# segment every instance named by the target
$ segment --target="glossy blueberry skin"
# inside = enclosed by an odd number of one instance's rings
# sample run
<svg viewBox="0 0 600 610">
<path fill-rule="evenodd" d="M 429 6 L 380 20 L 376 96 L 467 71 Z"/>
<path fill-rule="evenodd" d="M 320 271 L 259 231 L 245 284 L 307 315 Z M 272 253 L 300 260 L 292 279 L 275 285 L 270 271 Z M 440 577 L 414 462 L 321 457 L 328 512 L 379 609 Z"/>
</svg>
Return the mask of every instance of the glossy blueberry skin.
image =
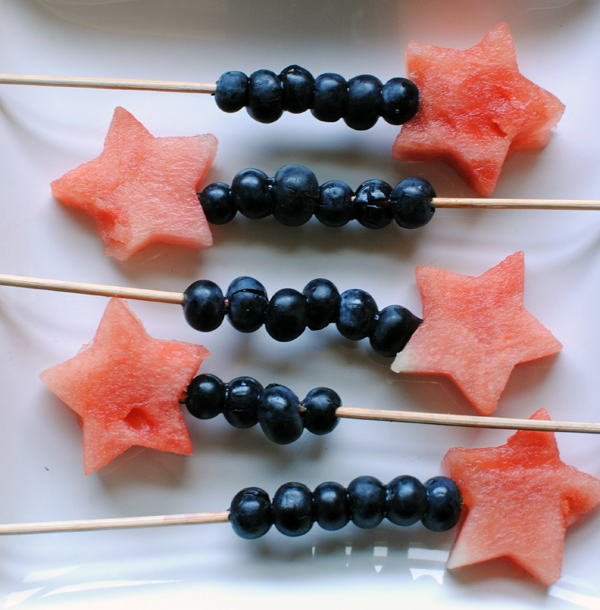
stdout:
<svg viewBox="0 0 600 610">
<path fill-rule="evenodd" d="M 291 65 L 283 70 L 279 75 L 283 88 L 283 105 L 284 109 L 294 114 L 302 113 L 311 108 L 314 100 L 315 80 L 311 73 L 299 66 L 295 65 Z"/>
<path fill-rule="evenodd" d="M 432 186 L 427 180 L 417 177 L 409 177 L 399 183 L 392 191 L 390 198 L 390 203 L 393 216 L 399 226 L 408 229 L 413 229 L 421 227 L 427 224 L 433 216 L 435 211 L 435 207 L 431 201 L 432 198 L 436 197 L 436 193 Z"/>
<path fill-rule="evenodd" d="M 370 335 L 373 331 L 376 324 L 378 309 L 375 300 L 367 293 L 359 289 L 351 289 L 346 291 L 341 295 L 339 312 L 336 324 L 338 331 L 346 338 L 352 340 L 360 340 Z"/>
<path fill-rule="evenodd" d="M 319 387 L 310 391 L 302 402 L 301 406 L 305 409 L 302 414 L 305 428 L 310 432 L 316 435 L 324 435 L 329 433 L 339 424 L 339 419 L 336 415 L 336 409 L 341 406 L 341 399 L 336 392 L 328 388 L 323 387 Z"/>
<path fill-rule="evenodd" d="M 341 298 L 339 292 L 334 284 L 326 279 L 318 278 L 309 282 L 303 289 L 303 294 L 306 300 L 307 310 L 307 325 L 310 330 L 321 330 L 337 319 Z"/>
<path fill-rule="evenodd" d="M 374 76 L 370 75 L 359 75 L 348 81 L 348 100 L 344 120 L 349 127 L 356 130 L 365 130 L 369 129 L 375 125 L 380 115 L 382 98 L 381 93 L 383 86 L 380 80 Z"/>
<path fill-rule="evenodd" d="M 350 519 L 350 508 L 346 489 L 340 484 L 333 482 L 324 482 L 317 487 L 313 492 L 313 508 L 315 521 L 324 529 L 328 531 L 336 531 L 346 526 Z"/>
<path fill-rule="evenodd" d="M 427 511 L 421 520 L 424 526 L 431 531 L 440 532 L 446 531 L 454 527 L 458 522 L 460 517 L 462 500 L 458 487 L 454 481 L 446 477 L 439 476 L 428 480 L 424 485 L 427 491 L 428 505 Z"/>
<path fill-rule="evenodd" d="M 374 329 L 369 338 L 371 345 L 375 352 L 384 357 L 393 357 L 404 348 L 407 343 L 422 321 L 422 320 L 403 307 L 398 305 L 393 305 L 385 308 L 380 312 Z"/>
<path fill-rule="evenodd" d="M 230 506 L 229 519 L 236 534 L 245 539 L 255 539 L 260 537 L 268 532 L 273 522 L 273 515 L 272 506 L 268 494 L 263 490 L 259 488 L 245 488 L 235 495 Z"/>
<path fill-rule="evenodd" d="M 257 121 L 263 123 L 270 123 L 274 122 L 280 118 L 283 112 L 283 87 L 280 78 L 270 70 L 258 70 L 251 74 L 248 81 L 247 111 L 250 116 Z"/>
<path fill-rule="evenodd" d="M 333 73 L 326 73 L 317 77 L 315 81 L 315 90 L 313 103 L 311 112 L 316 119 L 325 122 L 335 122 L 344 116 L 348 101 L 348 83 L 341 75 Z"/>
<path fill-rule="evenodd" d="M 198 194 L 199 201 L 208 222 L 217 225 L 222 225 L 228 223 L 235 217 L 237 210 L 234 201 L 230 194 L 229 186 L 224 183 L 213 183 L 205 187 L 202 192 Z"/>
<path fill-rule="evenodd" d="M 258 169 L 248 168 L 237 173 L 232 182 L 231 189 L 231 199 L 234 206 L 244 216 L 251 219 L 261 219 L 271 214 L 271 183 L 267 175 Z"/>
<path fill-rule="evenodd" d="M 272 383 L 263 390 L 258 409 L 259 422 L 266 437 L 274 443 L 282 445 L 292 443 L 300 437 L 304 427 L 299 407 L 300 403 L 299 399 L 291 390 L 284 386 Z"/>
<path fill-rule="evenodd" d="M 307 323 L 307 306 L 306 299 L 303 294 L 293 289 L 288 288 L 277 291 L 272 297 L 267 307 L 265 327 L 269 335 L 276 340 L 282 342 L 288 342 L 293 340 L 300 336 L 305 330 Z"/>
<path fill-rule="evenodd" d="M 218 107 L 223 111 L 229 113 L 233 113 L 239 111 L 246 105 L 248 97 L 248 79 L 247 75 L 239 71 L 228 71 L 221 75 L 218 81 L 215 96 L 215 100 Z"/>
<path fill-rule="evenodd" d="M 225 313 L 225 301 L 221 289 L 213 282 L 209 280 L 200 280 L 191 284 L 184 292 L 184 301 L 183 306 L 185 318 L 190 326 L 195 329 L 202 332 L 209 332 L 214 330 L 220 326 L 223 320 Z"/>
<path fill-rule="evenodd" d="M 385 516 L 386 502 L 386 488 L 379 480 L 374 477 L 368 476 L 362 476 L 353 480 L 348 487 L 348 497 L 352 522 L 357 526 L 364 529 L 369 529 L 378 526 Z"/>
<path fill-rule="evenodd" d="M 373 229 L 378 229 L 383 228 L 390 224 L 393 218 L 391 209 L 389 203 L 389 198 L 392 188 L 387 182 L 377 179 L 372 179 L 364 182 L 359 186 L 356 192 L 354 202 L 354 213 L 355 217 L 363 226 Z"/>
<path fill-rule="evenodd" d="M 229 286 L 225 297 L 228 303 L 228 319 L 232 326 L 241 332 L 248 333 L 254 332 L 260 328 L 265 322 L 268 303 L 268 299 L 266 290 L 262 284 L 254 279 L 246 276 L 242 276 L 235 279 Z"/>
<path fill-rule="evenodd" d="M 354 204 L 352 200 L 354 193 L 348 184 L 338 180 L 333 180 L 327 182 L 320 186 L 318 203 L 315 209 L 315 217 L 323 224 L 330 227 L 340 227 L 345 225 L 353 218 L 354 210 Z"/>
<path fill-rule="evenodd" d="M 256 379 L 249 377 L 239 377 L 232 380 L 227 384 L 225 400 L 223 412 L 225 417 L 229 424 L 238 429 L 246 429 L 251 427 L 258 423 L 258 408 L 263 390 L 262 386 Z"/>
<path fill-rule="evenodd" d="M 194 378 L 187 388 L 187 395 L 185 399 L 186 406 L 191 415 L 201 420 L 211 419 L 222 413 L 225 405 L 226 388 L 221 379 L 211 374 L 201 374 Z"/>
<path fill-rule="evenodd" d="M 307 533 L 312 527 L 314 521 L 313 516 L 312 495 L 308 487 L 300 483 L 291 482 L 283 485 L 276 491 L 272 504 L 274 525 L 282 534 L 293 537 L 300 536 Z"/>
<path fill-rule="evenodd" d="M 299 226 L 306 223 L 313 216 L 319 197 L 319 186 L 315 174 L 306 167 L 298 165 L 286 165 L 278 170 L 273 178 L 272 191 L 272 214 L 281 223 L 287 226 Z"/>
<path fill-rule="evenodd" d="M 402 526 L 408 526 L 412 525 L 421 519 L 425 513 L 428 507 L 427 491 L 424 485 L 416 478 L 408 475 L 395 477 L 386 487 L 386 498 L 387 516 L 388 520 L 397 525 Z"/>
<path fill-rule="evenodd" d="M 413 118 L 418 110 L 419 102 L 419 91 L 415 83 L 405 78 L 397 77 L 389 80 L 383 87 L 381 94 L 381 116 L 387 122 L 393 125 L 400 125 Z"/>
</svg>

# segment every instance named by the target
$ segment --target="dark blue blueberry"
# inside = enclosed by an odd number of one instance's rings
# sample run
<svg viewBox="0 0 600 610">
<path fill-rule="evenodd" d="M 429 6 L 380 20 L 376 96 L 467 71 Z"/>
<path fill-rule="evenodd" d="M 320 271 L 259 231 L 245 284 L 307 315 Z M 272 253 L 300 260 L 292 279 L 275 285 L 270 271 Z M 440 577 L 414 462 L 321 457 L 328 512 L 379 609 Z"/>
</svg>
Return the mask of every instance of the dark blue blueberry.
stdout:
<svg viewBox="0 0 600 610">
<path fill-rule="evenodd" d="M 246 429 L 251 427 L 258 423 L 258 408 L 263 389 L 261 384 L 253 378 L 249 377 L 239 377 L 234 379 L 227 384 L 224 408 L 224 415 L 229 424 L 238 429 Z"/>
<path fill-rule="evenodd" d="M 360 340 L 372 334 L 376 324 L 378 311 L 376 303 L 372 297 L 364 291 L 359 289 L 351 289 L 346 291 L 341 295 L 339 312 L 336 324 L 338 331 L 346 338 L 352 340 Z"/>
<path fill-rule="evenodd" d="M 339 180 L 333 180 L 320 185 L 319 199 L 315 211 L 316 218 L 323 224 L 330 227 L 341 227 L 348 223 L 353 217 L 353 192 L 349 185 Z"/>
<path fill-rule="evenodd" d="M 186 406 L 191 415 L 201 420 L 211 419 L 223 412 L 225 401 L 226 389 L 223 381 L 214 375 L 208 374 L 201 374 L 194 378 L 187 389 L 187 395 L 185 399 Z"/>
<path fill-rule="evenodd" d="M 247 539 L 255 539 L 260 537 L 268 532 L 273 522 L 273 515 L 272 506 L 268 494 L 263 490 L 259 488 L 245 488 L 236 494 L 232 501 L 230 508 L 229 516 L 233 529 L 238 536 Z"/>
<path fill-rule="evenodd" d="M 293 537 L 299 536 L 307 533 L 312 527 L 314 520 L 313 516 L 312 495 L 308 487 L 300 483 L 291 482 L 283 485 L 276 492 L 272 502 L 273 518 L 273 522 L 275 526 L 282 534 Z"/>
<path fill-rule="evenodd" d="M 248 93 L 248 77 L 243 72 L 235 71 L 231 71 L 223 73 L 217 82 L 215 98 L 218 107 L 224 112 L 233 113 L 239 111 L 246 105 Z"/>
<path fill-rule="evenodd" d="M 314 100 L 315 80 L 311 73 L 301 67 L 296 65 L 292 65 L 284 69 L 279 76 L 283 86 L 283 109 L 295 114 L 302 113 L 311 108 Z"/>
<path fill-rule="evenodd" d="M 269 335 L 276 340 L 282 342 L 288 342 L 293 340 L 300 336 L 305 330 L 307 322 L 307 308 L 306 299 L 303 294 L 293 289 L 286 288 L 278 291 L 274 294 L 269 302 L 267 309 L 265 327 Z"/>
<path fill-rule="evenodd" d="M 198 197 L 207 221 L 212 224 L 221 225 L 228 223 L 235 217 L 237 210 L 234 202 L 230 194 L 229 187 L 226 183 L 213 183 L 205 187 L 201 193 L 198 193 Z"/>
<path fill-rule="evenodd" d="M 369 129 L 375 125 L 380 115 L 382 98 L 381 93 L 383 85 L 379 79 L 371 75 L 359 75 L 348 81 L 348 100 L 346 110 L 344 116 L 344 120 L 349 127 L 356 130 L 365 130 Z"/>
<path fill-rule="evenodd" d="M 234 280 L 229 286 L 225 297 L 228 303 L 228 315 L 229 321 L 236 330 L 247 333 L 253 332 L 259 329 L 265 322 L 268 303 L 268 299 L 266 291 L 263 285 L 255 279 L 246 276 L 242 276 Z"/>
<path fill-rule="evenodd" d="M 184 292 L 184 300 L 183 305 L 185 318 L 190 326 L 202 332 L 209 332 L 214 330 L 220 326 L 223 320 L 225 313 L 225 301 L 221 290 L 214 282 L 207 280 L 200 280 L 191 284 Z"/>
<path fill-rule="evenodd" d="M 407 343 L 422 321 L 422 320 L 403 307 L 398 305 L 393 305 L 385 308 L 379 313 L 377 322 L 373 331 L 369 338 L 371 345 L 375 352 L 384 357 L 393 357 L 404 348 Z"/>
<path fill-rule="evenodd" d="M 281 223 L 287 226 L 299 226 L 306 223 L 312 216 L 316 207 L 319 196 L 319 186 L 316 177 L 312 171 L 305 167 L 298 165 L 286 165 L 278 170 L 273 178 L 272 193 L 272 214 Z"/>
<path fill-rule="evenodd" d="M 413 118 L 418 109 L 419 101 L 419 91 L 415 83 L 405 78 L 398 77 L 390 79 L 382 88 L 382 96 L 381 115 L 386 122 L 395 125 L 400 125 Z"/>
<path fill-rule="evenodd" d="M 327 279 L 319 278 L 311 281 L 304 287 L 303 294 L 306 298 L 307 310 L 307 325 L 310 330 L 319 330 L 324 328 L 337 319 L 340 302 L 340 295 L 335 285 Z"/>
<path fill-rule="evenodd" d="M 424 483 L 427 492 L 428 504 L 427 511 L 421 520 L 424 526 L 428 529 L 437 532 L 441 532 L 446 531 L 452 528 L 457 524 L 460 517 L 462 500 L 458 487 L 454 481 L 446 477 L 440 476 L 428 480 Z"/>
<path fill-rule="evenodd" d="M 386 502 L 386 488 L 379 480 L 374 477 L 368 476 L 362 476 L 353 480 L 348 487 L 348 497 L 352 522 L 357 526 L 364 529 L 369 529 L 375 527 L 382 521 L 385 516 Z"/>
<path fill-rule="evenodd" d="M 305 410 L 302 414 L 305 428 L 310 432 L 317 435 L 324 435 L 329 433 L 339 424 L 339 419 L 336 414 L 337 408 L 341 406 L 341 400 L 338 394 L 329 388 L 319 387 L 310 391 L 304 400 L 301 405 Z"/>
<path fill-rule="evenodd" d="M 231 189 L 231 199 L 234 205 L 240 212 L 244 216 L 251 219 L 259 219 L 268 216 L 271 212 L 271 184 L 267 175 L 258 169 L 248 168 L 237 173 L 232 182 Z"/>
<path fill-rule="evenodd" d="M 315 521 L 324 529 L 330 531 L 338 530 L 347 525 L 350 519 L 350 509 L 346 489 L 340 484 L 333 482 L 326 482 L 319 485 L 313 492 L 313 506 Z"/>
<path fill-rule="evenodd" d="M 326 73 L 317 77 L 315 81 L 315 90 L 313 104 L 311 110 L 314 117 L 321 121 L 328 122 L 336 122 L 345 114 L 348 98 L 348 85 L 345 79 L 341 75 L 333 73 Z"/>
<path fill-rule="evenodd" d="M 303 421 L 299 410 L 300 402 L 298 398 L 291 390 L 284 386 L 276 384 L 272 384 L 263 390 L 258 409 L 259 422 L 263 431 L 269 440 L 277 444 L 288 444 L 293 442 L 301 436 L 303 429 Z"/>
<path fill-rule="evenodd" d="M 354 200 L 354 213 L 355 217 L 363 226 L 373 229 L 379 229 L 388 225 L 392 220 L 392 214 L 388 199 L 393 188 L 383 180 L 375 179 L 364 181 L 357 189 Z"/>
<path fill-rule="evenodd" d="M 247 111 L 250 116 L 257 121 L 263 123 L 270 123 L 274 122 L 280 118 L 283 112 L 283 106 L 282 101 L 283 93 L 283 89 L 281 81 L 278 76 L 268 70 L 259 70 L 251 73 L 248 84 Z"/>
<path fill-rule="evenodd" d="M 388 520 L 397 525 L 402 526 L 408 526 L 412 525 L 421 519 L 425 513 L 428 507 L 427 496 L 427 492 L 425 487 L 417 478 L 407 475 L 394 478 L 386 487 L 386 496 L 387 516 Z"/>
<path fill-rule="evenodd" d="M 431 219 L 435 211 L 435 207 L 431 201 L 436 195 L 435 191 L 432 186 L 427 180 L 416 177 L 409 177 L 399 183 L 393 190 L 390 196 L 390 204 L 394 218 L 401 227 L 408 229 L 413 229 L 421 227 L 427 224 Z"/>
</svg>

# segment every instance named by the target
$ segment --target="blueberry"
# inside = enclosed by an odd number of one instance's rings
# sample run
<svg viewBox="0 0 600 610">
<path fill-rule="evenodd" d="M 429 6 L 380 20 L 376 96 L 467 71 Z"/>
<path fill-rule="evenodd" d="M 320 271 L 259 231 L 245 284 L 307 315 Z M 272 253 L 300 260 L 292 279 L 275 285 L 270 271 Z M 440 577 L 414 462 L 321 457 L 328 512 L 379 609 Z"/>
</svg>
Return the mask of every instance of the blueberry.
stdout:
<svg viewBox="0 0 600 610">
<path fill-rule="evenodd" d="M 306 299 L 303 294 L 293 289 L 281 289 L 274 294 L 269 302 L 267 309 L 265 326 L 268 334 L 276 340 L 282 342 L 288 342 L 293 340 L 300 336 L 305 330 L 307 322 L 307 308 Z"/>
<path fill-rule="evenodd" d="M 394 478 L 386 487 L 386 496 L 387 516 L 388 520 L 397 525 L 402 526 L 409 526 L 415 523 L 421 519 L 427 510 L 427 491 L 424 485 L 417 478 L 406 475 Z"/>
<path fill-rule="evenodd" d="M 319 187 L 318 182 L 313 172 L 307 168 L 299 165 L 286 165 L 278 170 L 273 178 L 272 195 L 272 213 L 279 222 L 287 226 L 299 226 L 306 223 L 312 216 L 318 201 L 319 193 Z"/>
<path fill-rule="evenodd" d="M 338 394 L 329 388 L 319 387 L 310 391 L 302 403 L 305 410 L 302 414 L 305 428 L 310 432 L 317 435 L 324 435 L 329 433 L 339 424 L 339 419 L 336 414 L 337 408 L 341 406 L 341 400 Z"/>
<path fill-rule="evenodd" d="M 338 314 L 340 303 L 340 295 L 335 285 L 327 279 L 319 278 L 313 280 L 306 285 L 303 290 L 303 294 L 306 298 L 307 310 L 307 326 L 312 330 L 319 330 L 324 328 L 336 319 Z"/>
<path fill-rule="evenodd" d="M 390 204 L 394 218 L 401 227 L 408 229 L 413 229 L 421 227 L 427 224 L 431 219 L 435 211 L 435 207 L 431 201 L 436 195 L 435 191 L 432 186 L 427 180 L 416 177 L 409 177 L 399 183 L 393 190 L 390 196 Z"/>
<path fill-rule="evenodd" d="M 313 492 L 313 506 L 315 521 L 324 529 L 330 531 L 338 530 L 347 525 L 350 519 L 350 509 L 346 489 L 338 483 L 332 482 L 326 482 L 319 485 Z"/>
<path fill-rule="evenodd" d="M 393 305 L 385 308 L 380 312 L 374 329 L 370 337 L 370 343 L 375 352 L 384 357 L 393 357 L 404 348 L 407 343 L 422 321 L 422 320 L 403 307 L 398 305 Z"/>
<path fill-rule="evenodd" d="M 273 515 L 272 506 L 268 494 L 263 490 L 259 488 L 245 488 L 236 494 L 232 501 L 230 508 L 229 516 L 233 529 L 238 536 L 247 539 L 255 539 L 260 537 L 268 532 L 273 522 Z"/>
<path fill-rule="evenodd" d="M 308 487 L 300 483 L 291 482 L 283 485 L 276 492 L 272 502 L 273 518 L 274 525 L 279 531 L 285 535 L 294 537 L 302 535 L 308 532 L 311 528 L 314 521 L 313 516 L 312 495 Z"/>
<path fill-rule="evenodd" d="M 279 76 L 283 86 L 283 106 L 285 110 L 295 114 L 302 113 L 311 108 L 314 100 L 315 80 L 311 73 L 301 67 L 296 65 L 292 65 L 284 69 Z"/>
<path fill-rule="evenodd" d="M 198 194 L 199 201 L 208 222 L 217 225 L 222 225 L 228 223 L 235 217 L 237 210 L 234 202 L 230 194 L 229 187 L 226 183 L 213 183 L 205 187 L 202 192 Z"/>
<path fill-rule="evenodd" d="M 353 217 L 353 192 L 349 185 L 339 180 L 334 180 L 325 183 L 319 187 L 319 199 L 315 211 L 316 218 L 323 224 L 330 227 L 341 227 L 348 223 Z"/>
<path fill-rule="evenodd" d="M 222 291 L 214 282 L 207 280 L 200 280 L 191 284 L 184 292 L 184 300 L 183 305 L 185 318 L 190 326 L 202 332 L 209 332 L 214 330 L 220 326 L 223 320 L 225 313 L 225 303 Z"/>
<path fill-rule="evenodd" d="M 382 102 L 381 93 L 383 85 L 379 79 L 371 75 L 359 75 L 348 81 L 348 99 L 346 111 L 344 115 L 344 120 L 348 126 L 356 130 L 365 130 L 369 129 L 375 125 L 380 115 Z"/>
<path fill-rule="evenodd" d="M 352 522 L 357 526 L 364 529 L 369 529 L 375 527 L 382 521 L 385 516 L 386 500 L 386 488 L 379 480 L 374 477 L 368 476 L 362 476 L 353 480 L 348 487 L 348 496 Z"/>
<path fill-rule="evenodd" d="M 263 389 L 261 384 L 253 378 L 249 377 L 239 377 L 234 379 L 227 384 L 224 408 L 224 415 L 229 424 L 238 429 L 246 429 L 251 427 L 258 423 L 258 407 L 261 397 Z"/>
<path fill-rule="evenodd" d="M 247 111 L 250 116 L 257 121 L 263 123 L 270 123 L 274 122 L 280 118 L 283 112 L 283 106 L 282 101 L 283 93 L 283 89 L 281 81 L 274 73 L 268 70 L 259 70 L 251 73 L 248 83 Z"/>
<path fill-rule="evenodd" d="M 348 98 L 348 85 L 345 79 L 341 75 L 333 73 L 326 73 L 317 77 L 315 81 L 315 90 L 313 104 L 311 110 L 314 117 L 321 121 L 328 122 L 336 122 L 345 114 Z"/>
<path fill-rule="evenodd" d="M 341 294 L 339 313 L 336 325 L 339 332 L 348 339 L 353 340 L 360 340 L 372 334 L 376 324 L 378 310 L 375 301 L 369 294 L 362 290 L 358 289 L 350 289 Z"/>
<path fill-rule="evenodd" d="M 211 419 L 223 412 L 225 401 L 226 388 L 222 380 L 214 375 L 208 374 L 201 374 L 193 379 L 187 389 L 187 395 L 185 399 L 186 406 L 191 415 L 199 419 Z"/>
<path fill-rule="evenodd" d="M 255 279 L 246 276 L 242 276 L 234 280 L 229 286 L 225 297 L 228 303 L 228 315 L 229 321 L 236 330 L 247 333 L 253 332 L 259 329 L 265 322 L 268 303 L 267 293 L 263 285 Z"/>
<path fill-rule="evenodd" d="M 415 83 L 405 78 L 397 77 L 389 80 L 383 87 L 382 96 L 381 115 L 386 122 L 395 125 L 400 125 L 413 118 L 418 109 L 419 101 L 419 91 Z"/>
<path fill-rule="evenodd" d="M 237 112 L 245 106 L 247 102 L 248 90 L 248 77 L 243 72 L 235 71 L 230 71 L 222 74 L 217 83 L 215 98 L 218 107 L 223 111 L 229 113 Z"/>
<path fill-rule="evenodd" d="M 299 408 L 299 399 L 291 390 L 284 386 L 276 384 L 271 384 L 264 389 L 259 403 L 258 414 L 261 427 L 268 439 L 277 444 L 288 444 L 293 442 L 301 436 L 303 429 L 303 423 Z"/>
<path fill-rule="evenodd" d="M 392 188 L 389 184 L 382 180 L 376 179 L 364 181 L 357 189 L 354 200 L 354 213 L 355 217 L 363 226 L 373 229 L 379 229 L 388 225 L 392 220 L 392 214 L 389 203 L 389 198 Z"/>
<path fill-rule="evenodd" d="M 446 531 L 452 528 L 457 524 L 460 517 L 462 500 L 458 487 L 454 481 L 441 475 L 428 480 L 424 484 L 427 492 L 428 506 L 426 513 L 421 520 L 424 526 L 428 529 L 437 532 L 441 532 Z"/>
<path fill-rule="evenodd" d="M 233 204 L 240 212 L 244 216 L 251 219 L 260 219 L 268 216 L 271 212 L 271 185 L 268 176 L 263 172 L 257 169 L 250 168 L 238 172 L 232 181 L 231 190 L 231 197 Z"/>
</svg>

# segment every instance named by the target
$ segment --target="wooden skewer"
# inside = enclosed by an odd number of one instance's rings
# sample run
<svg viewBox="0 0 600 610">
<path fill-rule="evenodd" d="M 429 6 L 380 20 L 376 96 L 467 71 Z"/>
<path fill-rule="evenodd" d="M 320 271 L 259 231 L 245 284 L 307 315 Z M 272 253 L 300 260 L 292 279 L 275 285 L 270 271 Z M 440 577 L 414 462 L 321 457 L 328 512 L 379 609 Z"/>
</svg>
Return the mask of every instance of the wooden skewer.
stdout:
<svg viewBox="0 0 600 610">
<path fill-rule="evenodd" d="M 498 199 L 466 198 L 443 198 L 437 197 L 432 199 L 432 202 L 436 208 L 471 209 L 528 209 L 561 210 L 600 210 L 600 200 L 571 200 L 559 199 L 555 200 L 547 199 Z"/>
</svg>

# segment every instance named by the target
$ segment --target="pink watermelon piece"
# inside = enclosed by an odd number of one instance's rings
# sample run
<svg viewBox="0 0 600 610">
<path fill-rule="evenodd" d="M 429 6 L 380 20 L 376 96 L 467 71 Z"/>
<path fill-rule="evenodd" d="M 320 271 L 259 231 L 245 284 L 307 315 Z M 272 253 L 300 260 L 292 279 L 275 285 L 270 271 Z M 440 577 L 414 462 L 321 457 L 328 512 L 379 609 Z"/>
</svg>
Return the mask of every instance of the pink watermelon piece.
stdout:
<svg viewBox="0 0 600 610">
<path fill-rule="evenodd" d="M 118 107 L 115 111 L 105 142 L 104 150 L 99 157 L 72 170 L 51 184 L 53 195 L 62 202 L 82 210 L 96 221 L 100 237 L 107 245 L 106 254 L 124 261 L 151 244 L 160 243 L 199 249 L 209 248 L 212 244 L 212 235 L 196 194 L 216 155 L 217 139 L 211 134 L 188 137 L 153 137 L 144 126 L 123 108 Z"/>
<path fill-rule="evenodd" d="M 146 331 L 141 322 L 124 301 L 112 298 L 103 316 L 94 339 L 73 358 L 46 370 L 39 376 L 43 383 L 81 417 L 83 431 L 84 470 L 86 474 L 91 474 L 132 446 L 136 445 L 189 456 L 194 451 L 179 405 L 179 399 L 209 352 L 202 346 L 182 342 L 153 339 Z"/>
<path fill-rule="evenodd" d="M 550 432 L 518 431 L 503 446 L 479 449 L 452 448 L 448 451 L 442 462 L 447 475 L 457 483 L 468 513 L 450 555 L 447 567 L 453 569 L 500 558 L 509 558 L 547 586 L 555 583 L 560 578 L 566 529 L 600 503 L 600 481 L 561 461 L 554 434 Z M 547 411 L 542 408 L 531 419 L 550 420 Z"/>
<path fill-rule="evenodd" d="M 523 305 L 524 279 L 524 254 L 518 251 L 479 277 L 466 276 L 433 267 L 417 267 L 416 277 L 423 304 L 423 321 L 404 348 L 397 356 L 391 367 L 394 372 L 442 375 L 450 377 L 480 414 L 489 416 L 497 407 L 499 398 L 515 365 L 556 354 L 563 346 Z"/>
<path fill-rule="evenodd" d="M 507 156 L 513 152 L 533 150 L 545 146 L 564 111 L 564 105 L 554 96 L 522 76 L 518 69 L 513 39 L 506 23 L 501 23 L 489 32 L 480 43 L 465 51 L 439 47 L 414 41 L 409 42 L 406 49 L 407 76 L 416 83 L 420 92 L 420 107 L 415 117 L 404 125 L 393 146 L 393 158 L 402 161 L 445 161 L 455 169 L 472 189 L 481 196 L 489 196 L 493 191 Z"/>
</svg>

